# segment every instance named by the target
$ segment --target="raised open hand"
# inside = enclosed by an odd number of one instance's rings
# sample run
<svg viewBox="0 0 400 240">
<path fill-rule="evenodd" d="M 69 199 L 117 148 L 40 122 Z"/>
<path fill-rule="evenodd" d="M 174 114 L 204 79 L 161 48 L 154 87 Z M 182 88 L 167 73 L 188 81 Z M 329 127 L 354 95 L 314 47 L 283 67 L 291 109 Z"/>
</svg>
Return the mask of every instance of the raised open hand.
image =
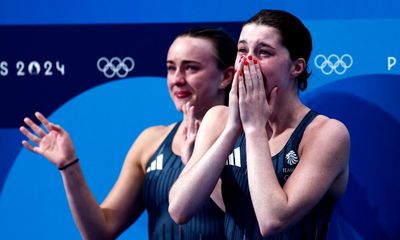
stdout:
<svg viewBox="0 0 400 240">
<path fill-rule="evenodd" d="M 24 119 L 25 124 L 31 129 L 29 130 L 23 126 L 19 130 L 30 140 L 36 145 L 33 145 L 24 139 L 22 142 L 23 146 L 31 151 L 43 156 L 53 163 L 58 167 L 64 166 L 76 159 L 76 155 L 72 141 L 68 133 L 60 126 L 48 121 L 41 113 L 37 112 L 36 111 L 35 115 L 38 120 L 44 125 L 44 130 L 40 127 L 29 118 Z"/>
</svg>

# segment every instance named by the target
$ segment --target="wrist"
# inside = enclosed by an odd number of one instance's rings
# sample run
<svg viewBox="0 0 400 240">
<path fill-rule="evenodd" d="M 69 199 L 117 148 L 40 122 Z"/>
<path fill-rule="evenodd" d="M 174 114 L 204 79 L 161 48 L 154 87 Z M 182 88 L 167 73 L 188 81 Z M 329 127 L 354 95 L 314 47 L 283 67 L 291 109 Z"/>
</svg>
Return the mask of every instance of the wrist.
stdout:
<svg viewBox="0 0 400 240">
<path fill-rule="evenodd" d="M 248 136 L 256 136 L 265 135 L 266 133 L 266 129 L 262 127 L 248 126 L 246 127 L 244 127 L 243 130 L 247 137 Z"/>
<path fill-rule="evenodd" d="M 75 159 L 67 163 L 60 166 L 58 166 L 58 168 L 61 172 L 62 171 L 68 168 L 73 165 L 74 165 L 79 162 L 79 158 L 75 158 Z"/>
<path fill-rule="evenodd" d="M 224 129 L 225 132 L 229 132 L 240 133 L 242 130 L 242 126 L 240 121 L 236 122 L 230 121 L 229 120 Z"/>
<path fill-rule="evenodd" d="M 243 129 L 242 128 L 240 125 L 238 127 L 230 126 L 227 125 L 224 129 L 221 134 L 221 136 L 224 136 L 224 138 L 233 139 L 237 139 L 240 135 Z"/>
</svg>

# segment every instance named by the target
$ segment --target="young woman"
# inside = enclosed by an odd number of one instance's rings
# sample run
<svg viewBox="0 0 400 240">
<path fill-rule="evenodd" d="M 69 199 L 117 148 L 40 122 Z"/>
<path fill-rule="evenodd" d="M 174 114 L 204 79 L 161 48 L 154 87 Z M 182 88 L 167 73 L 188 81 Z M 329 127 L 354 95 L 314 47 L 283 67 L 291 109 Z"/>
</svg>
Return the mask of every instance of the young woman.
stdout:
<svg viewBox="0 0 400 240">
<path fill-rule="evenodd" d="M 222 210 L 217 206 L 222 200 L 208 198 L 202 208 L 190 222 L 180 226 L 173 222 L 168 212 L 168 195 L 170 188 L 192 153 L 192 149 L 198 126 L 207 110 L 214 106 L 226 104 L 234 72 L 233 68 L 237 49 L 233 39 L 222 30 L 200 28 L 190 30 L 179 35 L 169 48 L 167 59 L 167 67 L 168 71 L 167 82 L 170 95 L 178 111 L 184 111 L 184 121 L 165 126 L 155 126 L 144 130 L 133 144 L 127 155 L 117 182 L 102 204 L 98 204 L 92 195 L 83 177 L 72 141 L 67 132 L 61 127 L 50 122 L 40 113 L 35 114 L 45 129 L 41 128 L 29 118 L 24 119 L 25 123 L 30 127 L 31 131 L 24 127 L 20 128 L 21 132 L 31 140 L 35 146 L 23 140 L 23 145 L 30 150 L 42 155 L 59 168 L 63 179 L 68 201 L 76 223 L 84 239 L 114 239 L 125 229 L 134 222 L 141 213 L 146 209 L 149 217 L 149 239 L 222 239 L 224 215 Z"/>
<path fill-rule="evenodd" d="M 317 113 L 306 106 L 300 101 L 298 92 L 305 89 L 307 85 L 307 63 L 310 56 L 312 45 L 310 33 L 300 20 L 287 12 L 275 10 L 262 10 L 244 24 L 239 39 L 235 78 L 231 89 L 229 107 L 220 106 L 212 108 L 206 115 L 198 132 L 195 148 L 188 164 L 170 191 L 170 212 L 173 219 L 179 223 L 187 221 L 199 208 L 214 188 L 220 177 L 222 181 L 222 193 L 226 211 L 225 232 L 227 239 L 315 239 L 325 239 L 330 218 L 335 202 L 344 192 L 348 177 L 348 160 L 350 148 L 349 134 L 345 126 L 340 122 Z"/>
</svg>

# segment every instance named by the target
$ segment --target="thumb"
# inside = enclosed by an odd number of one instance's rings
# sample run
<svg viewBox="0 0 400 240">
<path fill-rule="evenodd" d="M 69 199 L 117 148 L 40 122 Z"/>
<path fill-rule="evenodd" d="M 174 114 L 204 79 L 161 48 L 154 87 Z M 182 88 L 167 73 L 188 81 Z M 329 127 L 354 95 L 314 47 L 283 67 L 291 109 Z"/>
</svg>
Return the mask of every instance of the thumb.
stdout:
<svg viewBox="0 0 400 240">
<path fill-rule="evenodd" d="M 48 130 L 52 130 L 55 131 L 59 133 L 64 132 L 64 129 L 59 125 L 49 122 L 49 123 L 48 125 L 50 129 Z"/>
</svg>

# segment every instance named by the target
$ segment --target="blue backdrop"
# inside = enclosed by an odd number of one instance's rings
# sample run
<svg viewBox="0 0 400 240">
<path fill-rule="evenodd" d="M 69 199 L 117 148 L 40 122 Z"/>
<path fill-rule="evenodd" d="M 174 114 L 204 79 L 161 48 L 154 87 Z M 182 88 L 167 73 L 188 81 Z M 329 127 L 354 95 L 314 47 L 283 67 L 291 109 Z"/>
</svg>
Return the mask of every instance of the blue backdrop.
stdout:
<svg viewBox="0 0 400 240">
<path fill-rule="evenodd" d="M 315 1 L 250 0 L 190 1 L 97 1 L 85 0 L 53 1 L 3 0 L 0 5 L 0 159 L 0 239 L 79 239 L 80 235 L 75 226 L 67 204 L 60 176 L 55 167 L 42 158 L 22 148 L 20 143 L 23 137 L 18 130 L 23 118 L 38 110 L 49 116 L 50 120 L 60 123 L 70 132 L 75 144 L 87 182 L 99 202 L 103 200 L 117 178 L 126 152 L 141 131 L 148 126 L 171 123 L 181 118 L 169 98 L 166 83 L 165 57 L 168 47 L 176 34 L 189 27 L 200 25 L 223 26 L 235 37 L 239 35 L 241 23 L 262 8 L 282 9 L 292 12 L 303 20 L 312 33 L 314 46 L 310 62 L 312 73 L 309 87 L 301 96 L 304 102 L 316 110 L 342 121 L 348 126 L 352 142 L 349 186 L 335 210 L 329 234 L 330 239 L 400 239 L 400 184 L 396 177 L 400 163 L 396 154 L 400 136 L 400 61 L 400 2 L 392 0 Z M 145 213 L 139 220 L 118 239 L 147 239 L 147 217 Z M 106 59 L 117 63 L 118 59 L 130 67 L 116 72 L 103 68 Z"/>
</svg>

